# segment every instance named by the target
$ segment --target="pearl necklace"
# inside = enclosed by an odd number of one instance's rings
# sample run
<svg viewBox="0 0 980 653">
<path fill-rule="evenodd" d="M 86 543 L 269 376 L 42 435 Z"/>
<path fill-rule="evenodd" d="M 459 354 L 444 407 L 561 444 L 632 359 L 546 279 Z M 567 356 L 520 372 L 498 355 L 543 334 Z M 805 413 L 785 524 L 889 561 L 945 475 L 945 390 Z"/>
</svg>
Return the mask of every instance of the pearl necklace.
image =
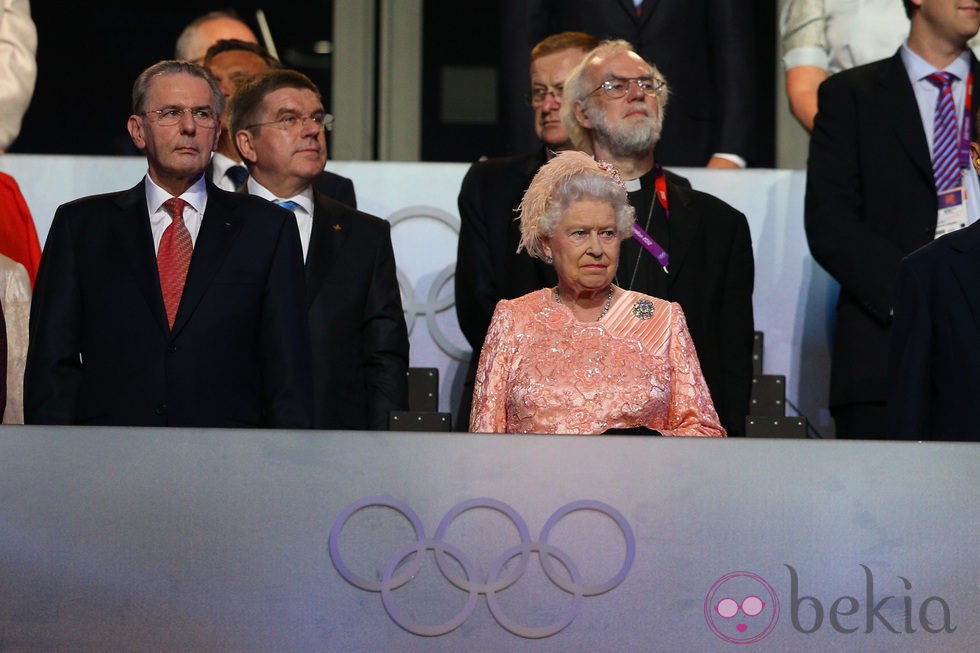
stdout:
<svg viewBox="0 0 980 653">
<path fill-rule="evenodd" d="M 602 311 L 596 319 L 596 322 L 600 321 L 607 313 L 611 305 L 611 301 L 613 296 L 613 285 L 610 283 L 605 304 Z M 563 304 L 559 291 L 558 286 L 553 287 L 554 300 L 559 304 Z"/>
</svg>

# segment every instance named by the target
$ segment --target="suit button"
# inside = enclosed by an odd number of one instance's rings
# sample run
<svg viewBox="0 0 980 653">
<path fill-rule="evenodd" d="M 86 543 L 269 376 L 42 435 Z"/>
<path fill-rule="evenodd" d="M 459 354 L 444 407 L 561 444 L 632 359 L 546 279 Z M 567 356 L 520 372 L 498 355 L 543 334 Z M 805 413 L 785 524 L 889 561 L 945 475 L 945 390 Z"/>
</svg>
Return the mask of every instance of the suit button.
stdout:
<svg viewBox="0 0 980 653">
<path fill-rule="evenodd" d="M 160 405 L 154 410 L 155 414 L 159 416 L 163 416 L 166 415 L 167 411 L 167 406 L 165 403 Z"/>
<path fill-rule="evenodd" d="M 169 353 L 174 353 L 177 351 L 177 347 L 175 343 L 171 343 L 168 348 Z"/>
</svg>

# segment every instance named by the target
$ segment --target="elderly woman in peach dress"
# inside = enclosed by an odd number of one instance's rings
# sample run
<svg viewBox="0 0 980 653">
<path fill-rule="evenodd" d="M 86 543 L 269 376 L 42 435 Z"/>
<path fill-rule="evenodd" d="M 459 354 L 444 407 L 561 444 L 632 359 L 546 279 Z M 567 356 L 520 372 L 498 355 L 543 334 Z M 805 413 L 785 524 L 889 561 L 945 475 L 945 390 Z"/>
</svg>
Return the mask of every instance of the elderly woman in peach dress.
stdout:
<svg viewBox="0 0 980 653">
<path fill-rule="evenodd" d="M 680 305 L 617 287 L 614 282 L 622 239 L 631 236 L 635 212 L 627 200 L 626 189 L 614 168 L 581 152 L 561 152 L 537 172 L 520 205 L 521 248 L 555 267 L 559 285 L 498 303 L 481 353 L 474 393 L 470 430 L 474 432 L 542 433 L 566 434 L 645 433 L 672 436 L 725 436 L 700 369 L 700 365 Z"/>
</svg>

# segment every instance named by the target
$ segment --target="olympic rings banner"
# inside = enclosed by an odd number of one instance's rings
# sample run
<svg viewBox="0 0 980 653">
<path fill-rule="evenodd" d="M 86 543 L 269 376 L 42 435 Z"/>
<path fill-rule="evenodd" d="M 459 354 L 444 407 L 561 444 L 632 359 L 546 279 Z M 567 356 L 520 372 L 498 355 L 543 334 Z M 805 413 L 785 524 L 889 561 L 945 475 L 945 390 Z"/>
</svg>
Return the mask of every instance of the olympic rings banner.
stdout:
<svg viewBox="0 0 980 653">
<path fill-rule="evenodd" d="M 4 426 L 0 431 L 0 651 L 179 651 L 396 653 L 688 653 L 960 653 L 980 651 L 980 553 L 980 509 L 976 489 L 980 445 L 952 443 L 506 435 Z"/>
<path fill-rule="evenodd" d="M 329 540 L 330 557 L 336 569 L 350 584 L 367 591 L 380 593 L 386 610 L 393 621 L 409 633 L 424 636 L 439 636 L 451 632 L 463 624 L 476 608 L 479 595 L 485 595 L 490 612 L 501 627 L 515 635 L 531 639 L 550 637 L 569 625 L 578 613 L 583 598 L 601 595 L 617 587 L 629 573 L 635 553 L 635 540 L 632 528 L 620 512 L 604 502 L 588 500 L 573 501 L 555 511 L 547 520 L 537 540 L 531 541 L 528 526 L 518 512 L 506 503 L 490 498 L 471 499 L 457 504 L 441 519 L 433 539 L 426 539 L 422 522 L 414 511 L 404 502 L 388 497 L 368 497 L 348 505 L 334 523 Z M 561 518 L 578 511 L 592 511 L 606 516 L 616 524 L 624 539 L 625 553 L 622 565 L 613 577 L 599 584 L 585 585 L 579 569 L 582 561 L 577 564 L 565 551 L 549 542 L 549 536 Z M 386 507 L 399 514 L 411 523 L 416 539 L 393 553 L 384 565 L 384 572 L 380 581 L 358 575 L 345 564 L 340 554 L 340 536 L 345 525 L 356 512 L 371 506 Z M 425 563 L 425 551 L 432 551 L 438 569 L 449 583 L 469 594 L 466 603 L 458 614 L 440 625 L 428 625 L 411 622 L 399 608 L 393 591 L 411 581 Z M 456 518 L 465 512 L 479 508 L 490 509 L 506 516 L 519 535 L 520 542 L 501 553 L 488 571 L 477 570 L 471 558 L 462 550 L 446 541 L 447 531 Z M 542 626 L 525 625 L 506 613 L 496 596 L 514 585 L 525 573 L 532 553 L 536 554 L 542 569 L 550 582 L 573 597 L 572 604 L 553 623 Z M 447 562 L 449 557 L 462 567 L 463 574 L 459 574 Z M 502 575 L 508 563 L 519 556 L 519 564 Z M 566 572 L 561 574 L 552 562 L 552 557 L 559 562 Z M 399 566 L 410 558 L 410 564 L 400 570 Z"/>
</svg>

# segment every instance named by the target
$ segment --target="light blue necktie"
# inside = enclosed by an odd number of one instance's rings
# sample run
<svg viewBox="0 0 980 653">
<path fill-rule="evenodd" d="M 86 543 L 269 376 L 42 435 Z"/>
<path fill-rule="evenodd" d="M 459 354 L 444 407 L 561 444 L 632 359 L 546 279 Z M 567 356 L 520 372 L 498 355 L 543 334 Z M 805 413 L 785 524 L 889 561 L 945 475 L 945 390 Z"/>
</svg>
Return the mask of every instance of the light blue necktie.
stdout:
<svg viewBox="0 0 980 653">
<path fill-rule="evenodd" d="M 275 199 L 274 203 L 288 210 L 293 211 L 301 206 L 298 203 L 291 200 L 281 200 Z"/>
</svg>

